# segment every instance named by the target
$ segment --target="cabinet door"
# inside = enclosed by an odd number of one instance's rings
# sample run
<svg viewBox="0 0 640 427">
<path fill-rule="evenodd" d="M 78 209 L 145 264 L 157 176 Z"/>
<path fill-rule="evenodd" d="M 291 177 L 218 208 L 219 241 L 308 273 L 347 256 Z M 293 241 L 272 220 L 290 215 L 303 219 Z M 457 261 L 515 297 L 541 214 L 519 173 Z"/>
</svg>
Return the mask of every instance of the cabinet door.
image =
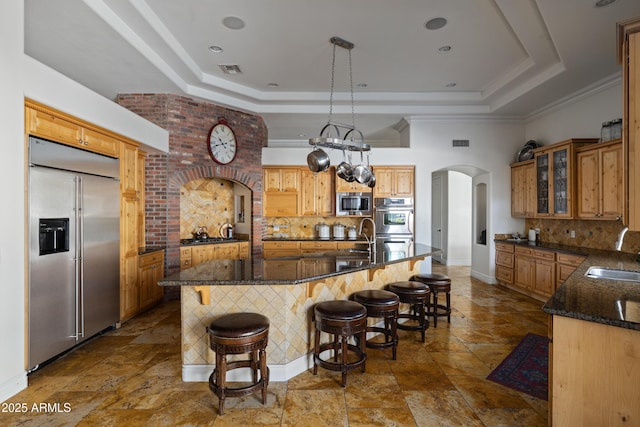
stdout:
<svg viewBox="0 0 640 427">
<path fill-rule="evenodd" d="M 281 191 L 288 192 L 298 192 L 300 185 L 300 169 L 296 168 L 286 168 L 281 170 Z"/>
<path fill-rule="evenodd" d="M 624 116 L 623 121 L 629 125 L 624 128 L 629 131 L 624 135 L 625 152 L 628 156 L 627 169 L 627 178 L 628 187 L 626 193 L 628 200 L 628 210 L 625 220 L 631 231 L 640 231 L 640 128 L 638 124 L 640 120 L 640 32 L 634 31 L 637 24 L 630 24 L 630 30 L 622 41 L 626 40 L 626 46 L 622 47 L 623 56 L 622 60 L 623 68 L 624 105 L 623 112 Z"/>
<path fill-rule="evenodd" d="M 580 218 L 596 218 L 599 214 L 599 205 L 598 201 L 600 192 L 599 171 L 599 155 L 598 150 L 590 150 L 577 153 L 577 187 L 578 191 L 577 200 L 577 216 Z"/>
<path fill-rule="evenodd" d="M 238 259 L 238 243 L 228 243 L 226 244 L 220 244 L 214 245 L 214 259 Z"/>
<path fill-rule="evenodd" d="M 535 260 L 535 269 L 533 285 L 533 291 L 536 293 L 549 298 L 555 290 L 555 261 Z"/>
<path fill-rule="evenodd" d="M 515 255 L 515 269 L 514 285 L 526 290 L 532 289 L 535 271 L 535 261 L 530 258 L 523 256 Z"/>
<path fill-rule="evenodd" d="M 28 120 L 27 127 L 28 133 L 63 143 L 79 147 L 81 144 L 82 129 L 76 124 L 68 121 L 54 115 L 33 109 L 28 109 L 30 113 L 25 116 Z"/>
<path fill-rule="evenodd" d="M 511 167 L 511 203 L 512 217 L 530 218 L 535 217 L 536 189 L 536 170 L 534 162 L 532 161 L 525 164 L 515 165 Z"/>
<path fill-rule="evenodd" d="M 395 172 L 394 182 L 395 186 L 395 195 L 403 197 L 413 197 L 414 189 L 414 174 L 413 170 L 405 169 L 400 169 Z"/>
<path fill-rule="evenodd" d="M 163 288 L 157 285 L 157 282 L 163 278 L 163 251 L 151 253 L 140 256 L 139 280 L 140 302 L 140 309 L 146 308 L 160 300 L 163 295 Z"/>
<path fill-rule="evenodd" d="M 624 198 L 623 189 L 622 143 L 601 149 L 600 154 L 601 176 L 600 180 L 601 194 L 600 198 L 601 202 L 600 213 L 602 219 L 616 219 L 622 215 Z"/>
<path fill-rule="evenodd" d="M 334 187 L 334 170 L 332 167 L 330 170 L 320 173 L 314 173 L 304 169 L 301 174 L 301 203 L 303 216 L 331 216 L 334 212 L 334 202 L 335 198 Z"/>
<path fill-rule="evenodd" d="M 279 168 L 263 168 L 263 187 L 264 185 L 263 192 L 269 192 L 274 191 L 276 192 L 281 190 L 281 176 Z"/>
<path fill-rule="evenodd" d="M 552 162 L 550 174 L 552 176 L 550 193 L 552 196 L 550 203 L 554 217 L 571 217 L 571 193 L 570 195 L 571 184 L 569 150 L 568 148 L 562 148 L 551 152 Z"/>
<path fill-rule="evenodd" d="M 536 213 L 540 216 L 547 216 L 551 213 L 550 206 L 550 198 L 549 153 L 541 153 L 536 155 L 536 170 L 537 192 L 536 202 L 537 208 Z"/>
<path fill-rule="evenodd" d="M 206 261 L 214 258 L 214 245 L 198 245 L 192 247 L 192 251 L 191 262 L 192 266 L 196 266 Z"/>
<path fill-rule="evenodd" d="M 91 151 L 107 155 L 113 157 L 118 157 L 120 142 L 114 138 L 93 130 L 84 128 L 82 131 L 81 144 L 87 149 Z"/>
<path fill-rule="evenodd" d="M 374 172 L 376 177 L 376 186 L 374 187 L 374 191 L 375 197 L 389 197 L 393 196 L 393 171 L 389 169 L 381 168 L 374 168 Z"/>
</svg>

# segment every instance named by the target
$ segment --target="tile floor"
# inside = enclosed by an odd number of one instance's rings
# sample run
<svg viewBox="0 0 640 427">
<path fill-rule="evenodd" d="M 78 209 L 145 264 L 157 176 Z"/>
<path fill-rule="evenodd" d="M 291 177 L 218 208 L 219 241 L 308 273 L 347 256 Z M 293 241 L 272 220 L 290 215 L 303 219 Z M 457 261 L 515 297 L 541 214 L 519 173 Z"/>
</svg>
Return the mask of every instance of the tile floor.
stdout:
<svg viewBox="0 0 640 427">
<path fill-rule="evenodd" d="M 434 272 L 442 272 L 452 277 L 452 305 L 454 309 L 450 325 L 441 318 L 437 328 L 429 327 L 426 343 L 420 343 L 419 334 L 401 330 L 397 361 L 391 360 L 391 350 L 368 350 L 367 372 L 353 371 L 348 376 L 346 389 L 340 388 L 340 373 L 320 369 L 317 377 L 307 371 L 285 383 L 270 383 L 267 406 L 260 405 L 259 395 L 227 399 L 224 416 L 217 416 L 217 403 L 205 383 L 185 383 L 181 382 L 179 302 L 167 302 L 125 323 L 121 329 L 109 332 L 31 374 L 28 388 L 1 405 L 0 426 L 239 426 L 415 426 L 546 426 L 548 403 L 489 381 L 486 377 L 528 332 L 546 335 L 547 319 L 539 302 L 500 287 L 487 285 L 470 277 L 468 267 L 446 267 L 434 264 Z"/>
</svg>

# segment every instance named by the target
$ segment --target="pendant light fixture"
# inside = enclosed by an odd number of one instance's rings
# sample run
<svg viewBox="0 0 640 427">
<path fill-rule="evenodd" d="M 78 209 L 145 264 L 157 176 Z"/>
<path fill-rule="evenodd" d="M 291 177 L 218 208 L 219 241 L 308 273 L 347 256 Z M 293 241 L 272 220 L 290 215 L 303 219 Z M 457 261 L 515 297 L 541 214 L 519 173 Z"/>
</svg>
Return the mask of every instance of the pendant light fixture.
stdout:
<svg viewBox="0 0 640 427">
<path fill-rule="evenodd" d="M 365 143 L 363 133 L 355 125 L 355 115 L 353 85 L 352 58 L 351 54 L 354 44 L 339 37 L 333 37 L 329 40 L 333 45 L 333 49 L 331 73 L 331 84 L 328 121 L 322 129 L 318 137 L 310 138 L 309 142 L 314 148 L 307 158 L 309 168 L 314 172 L 320 172 L 326 170 L 329 166 L 329 156 L 321 148 L 328 148 L 342 151 L 344 160 L 338 167 L 338 176 L 348 181 L 356 180 L 362 184 L 375 185 L 375 178 L 370 170 L 368 162 L 369 158 L 370 145 Z M 340 123 L 333 120 L 333 104 L 335 73 L 336 51 L 337 46 L 348 50 L 351 105 L 351 124 Z M 352 154 L 349 154 L 349 163 L 346 162 L 345 151 L 354 152 L 360 152 L 361 164 L 355 169 L 350 163 Z M 353 174 L 348 171 L 354 171 L 359 168 L 366 168 L 368 173 Z M 365 166 L 362 159 L 362 152 L 367 152 L 367 165 Z M 344 137 L 340 136 L 342 130 Z"/>
</svg>

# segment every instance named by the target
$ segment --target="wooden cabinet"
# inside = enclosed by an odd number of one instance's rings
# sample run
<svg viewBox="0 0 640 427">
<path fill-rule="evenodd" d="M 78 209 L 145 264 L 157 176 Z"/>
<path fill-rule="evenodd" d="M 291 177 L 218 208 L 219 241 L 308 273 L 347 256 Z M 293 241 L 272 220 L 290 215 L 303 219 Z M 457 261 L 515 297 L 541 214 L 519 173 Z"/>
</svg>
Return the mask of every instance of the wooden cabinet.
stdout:
<svg viewBox="0 0 640 427">
<path fill-rule="evenodd" d="M 577 150 L 577 217 L 581 219 L 593 219 L 616 220 L 622 216 L 623 204 L 623 178 L 622 155 L 622 144 L 621 140 L 616 140 L 582 148 Z"/>
<path fill-rule="evenodd" d="M 495 244 L 496 250 L 496 254 L 495 258 L 496 264 L 496 279 L 501 283 L 512 285 L 514 278 L 514 246 L 510 244 L 498 243 Z"/>
<path fill-rule="evenodd" d="M 140 255 L 138 259 L 139 265 L 138 275 L 139 281 L 139 305 L 141 310 L 148 308 L 163 299 L 164 289 L 156 284 L 164 278 L 164 251 L 162 250 Z"/>
<path fill-rule="evenodd" d="M 623 130 L 622 134 L 624 166 L 624 196 L 627 203 L 624 208 L 623 221 L 632 231 L 640 231 L 640 18 L 634 18 L 617 24 L 618 54 L 618 60 L 622 65 L 623 85 Z"/>
<path fill-rule="evenodd" d="M 140 308 L 138 274 L 138 258 L 139 244 L 138 213 L 139 207 L 138 190 L 137 186 L 139 182 L 137 174 L 138 158 L 138 150 L 136 146 L 129 144 L 122 144 L 120 152 L 120 268 L 120 320 L 126 320 L 139 312 Z"/>
<path fill-rule="evenodd" d="M 27 133 L 36 136 L 44 137 L 51 140 L 94 152 L 107 155 L 113 157 L 118 157 L 119 146 L 120 142 L 114 137 L 90 128 L 81 125 L 71 117 L 67 117 L 58 112 L 54 113 L 48 112 L 34 103 L 27 102 L 27 107 L 25 111 L 25 118 L 27 122 Z"/>
<path fill-rule="evenodd" d="M 337 248 L 337 241 L 301 241 L 300 244 L 300 253 L 307 253 L 327 251 L 336 250 Z"/>
<path fill-rule="evenodd" d="M 263 241 L 263 258 L 274 258 L 288 256 L 294 256 L 300 254 L 300 242 L 296 241 Z"/>
<path fill-rule="evenodd" d="M 414 197 L 414 166 L 374 166 L 373 168 L 376 178 L 376 185 L 373 190 L 374 197 Z"/>
<path fill-rule="evenodd" d="M 511 166 L 511 213 L 512 217 L 530 218 L 535 217 L 536 207 L 536 170 L 534 160 L 523 162 Z"/>
<path fill-rule="evenodd" d="M 319 173 L 314 173 L 307 169 L 301 169 L 301 212 L 302 216 L 331 216 L 335 214 L 335 194 L 334 190 L 335 168 L 331 167 L 327 171 Z"/>
<path fill-rule="evenodd" d="M 496 279 L 500 284 L 545 302 L 556 290 L 575 270 L 584 260 L 586 256 L 528 246 L 523 246 L 501 242 L 496 242 Z"/>
<path fill-rule="evenodd" d="M 371 192 L 371 188 L 370 188 L 365 184 L 361 184 L 354 180 L 354 181 L 349 182 L 336 176 L 335 181 L 335 192 Z M 378 182 L 376 177 L 376 183 Z"/>
<path fill-rule="evenodd" d="M 299 205 L 300 203 L 301 167 L 263 167 L 263 184 L 264 188 L 263 197 L 263 212 L 265 216 L 297 216 L 300 211 Z"/>
<path fill-rule="evenodd" d="M 585 256 L 572 254 L 562 253 L 556 253 L 556 288 L 564 282 L 586 258 Z"/>
<path fill-rule="evenodd" d="M 575 161 L 575 148 L 598 142 L 598 139 L 571 139 L 534 150 L 536 170 L 537 191 L 536 196 L 536 216 L 552 218 L 574 218 L 575 200 L 575 179 L 574 175 Z"/>
<path fill-rule="evenodd" d="M 620 426 L 634 424 L 640 419 L 640 393 L 638 368 L 640 364 L 640 331 L 556 315 L 552 317 L 553 327 L 553 351 L 550 355 L 549 365 L 552 372 L 549 401 L 553 403 L 549 412 L 550 425 L 559 426 Z"/>
<path fill-rule="evenodd" d="M 182 246 L 180 252 L 180 261 L 181 269 L 184 269 L 199 265 L 209 260 L 216 259 L 225 259 L 232 260 L 248 258 L 249 242 L 231 242 L 228 243 L 204 244 L 200 245 Z"/>
</svg>

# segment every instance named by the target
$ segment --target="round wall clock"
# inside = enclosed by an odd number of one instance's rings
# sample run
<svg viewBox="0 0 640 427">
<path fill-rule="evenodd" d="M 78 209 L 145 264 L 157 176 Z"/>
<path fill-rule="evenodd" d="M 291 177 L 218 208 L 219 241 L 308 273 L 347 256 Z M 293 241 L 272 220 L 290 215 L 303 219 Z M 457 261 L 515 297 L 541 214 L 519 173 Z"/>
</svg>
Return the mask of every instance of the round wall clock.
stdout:
<svg viewBox="0 0 640 427">
<path fill-rule="evenodd" d="M 225 119 L 221 119 L 210 130 L 208 138 L 208 150 L 213 160 L 217 163 L 224 165 L 231 163 L 235 158 L 237 150 L 237 143 L 235 135 L 232 129 L 230 128 Z"/>
</svg>

